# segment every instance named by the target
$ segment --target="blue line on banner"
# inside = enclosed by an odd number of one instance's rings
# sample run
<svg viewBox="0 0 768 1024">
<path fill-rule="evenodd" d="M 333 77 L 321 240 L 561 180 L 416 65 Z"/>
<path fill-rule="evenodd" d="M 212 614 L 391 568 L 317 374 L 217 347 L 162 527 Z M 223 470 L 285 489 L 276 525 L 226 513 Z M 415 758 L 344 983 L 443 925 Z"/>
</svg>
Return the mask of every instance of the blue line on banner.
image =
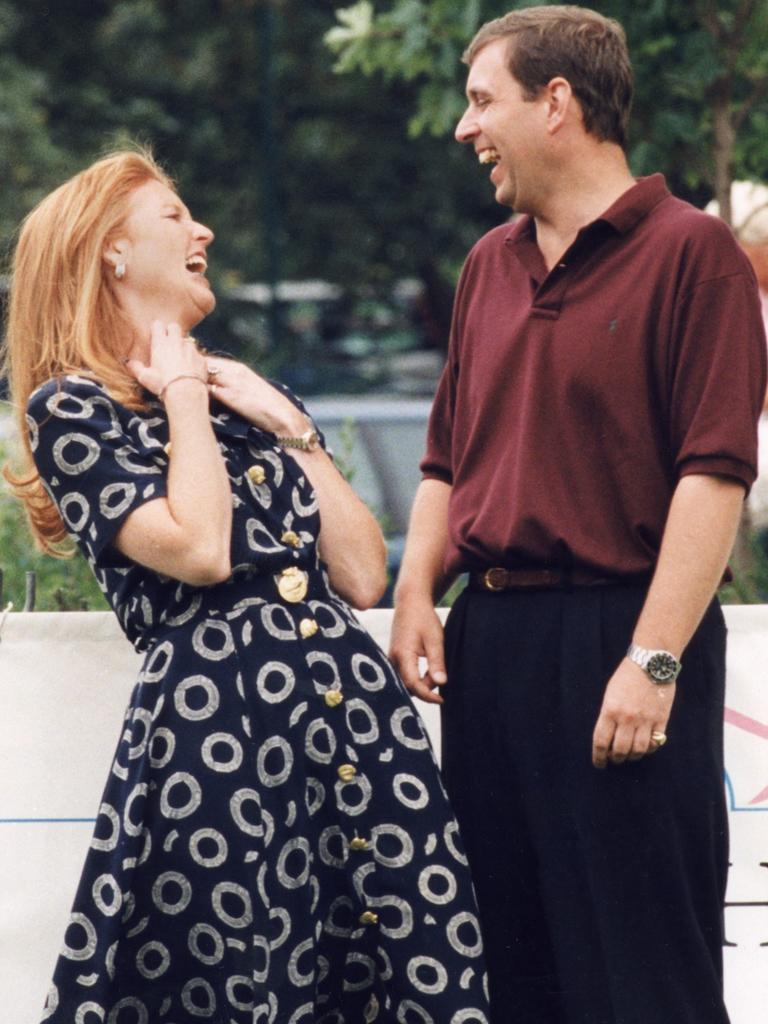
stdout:
<svg viewBox="0 0 768 1024">
<path fill-rule="evenodd" d="M 768 806 L 755 807 L 753 806 L 741 806 L 737 804 L 736 799 L 735 792 L 732 781 L 728 772 L 726 770 L 724 778 L 728 799 L 729 811 L 736 813 L 768 813 Z"/>
</svg>

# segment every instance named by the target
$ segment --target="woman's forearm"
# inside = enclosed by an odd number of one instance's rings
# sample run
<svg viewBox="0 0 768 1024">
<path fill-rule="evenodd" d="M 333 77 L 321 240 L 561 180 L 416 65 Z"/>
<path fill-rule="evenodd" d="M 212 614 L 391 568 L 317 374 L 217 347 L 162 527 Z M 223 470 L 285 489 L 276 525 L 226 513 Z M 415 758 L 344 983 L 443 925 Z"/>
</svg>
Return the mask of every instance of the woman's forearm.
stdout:
<svg viewBox="0 0 768 1024">
<path fill-rule="evenodd" d="M 141 506 L 128 516 L 115 541 L 116 547 L 131 559 L 162 573 L 195 585 L 208 585 L 225 579 L 230 573 L 230 548 L 232 513 L 232 499 L 226 468 L 210 423 L 208 394 L 203 382 L 186 379 L 173 382 L 164 395 L 170 438 L 167 497 Z"/>
<path fill-rule="evenodd" d="M 332 585 L 341 596 L 357 609 L 369 608 L 378 601 L 386 588 L 386 548 L 381 530 L 374 516 L 353 490 L 324 451 L 305 452 L 290 448 L 290 453 L 311 482 L 318 499 L 321 524 L 319 543 L 320 555 L 327 564 Z"/>
</svg>

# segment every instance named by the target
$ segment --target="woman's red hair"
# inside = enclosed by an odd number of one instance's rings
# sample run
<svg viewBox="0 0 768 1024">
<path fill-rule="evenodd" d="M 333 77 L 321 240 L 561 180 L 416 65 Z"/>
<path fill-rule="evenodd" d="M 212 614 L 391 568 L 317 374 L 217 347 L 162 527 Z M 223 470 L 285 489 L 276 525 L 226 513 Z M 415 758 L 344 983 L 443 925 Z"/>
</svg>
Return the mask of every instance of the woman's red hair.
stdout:
<svg viewBox="0 0 768 1024">
<path fill-rule="evenodd" d="M 32 457 L 25 412 L 30 395 L 42 382 L 70 373 L 84 374 L 98 379 L 116 400 L 133 409 L 142 406 L 134 381 L 121 362 L 120 338 L 125 339 L 126 326 L 115 293 L 113 268 L 104 260 L 105 246 L 126 219 L 130 197 L 136 188 L 153 179 L 171 187 L 171 181 L 146 150 L 116 152 L 97 161 L 52 192 L 26 217 L 20 228 L 12 265 L 6 332 L 2 368 L 10 383 L 10 395 L 22 445 L 21 471 L 15 476 L 6 465 L 2 472 L 15 494 L 24 502 L 34 538 L 42 551 L 61 556 L 70 553 L 62 547 L 67 533 L 55 506 L 44 489 Z"/>
</svg>

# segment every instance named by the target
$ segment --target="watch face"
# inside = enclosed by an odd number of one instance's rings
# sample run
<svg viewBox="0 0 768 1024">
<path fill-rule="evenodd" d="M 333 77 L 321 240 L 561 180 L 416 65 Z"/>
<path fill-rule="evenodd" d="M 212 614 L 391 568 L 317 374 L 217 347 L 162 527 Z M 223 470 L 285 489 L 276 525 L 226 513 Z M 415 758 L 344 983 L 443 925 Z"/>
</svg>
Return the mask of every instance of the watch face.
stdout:
<svg viewBox="0 0 768 1024">
<path fill-rule="evenodd" d="M 678 664 L 677 660 L 671 655 L 665 652 L 657 652 L 650 657 L 646 666 L 646 671 L 655 682 L 669 682 L 674 680 L 677 674 Z"/>
<path fill-rule="evenodd" d="M 319 446 L 319 438 L 316 431 L 313 430 L 304 435 L 306 441 L 307 449 L 314 452 Z"/>
</svg>

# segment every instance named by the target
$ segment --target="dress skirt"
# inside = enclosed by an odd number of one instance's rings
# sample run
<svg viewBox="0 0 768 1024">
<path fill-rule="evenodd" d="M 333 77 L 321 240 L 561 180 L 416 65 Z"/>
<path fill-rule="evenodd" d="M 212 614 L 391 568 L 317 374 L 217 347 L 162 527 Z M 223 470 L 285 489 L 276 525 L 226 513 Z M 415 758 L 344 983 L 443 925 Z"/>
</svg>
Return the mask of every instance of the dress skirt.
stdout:
<svg viewBox="0 0 768 1024">
<path fill-rule="evenodd" d="M 308 574 L 309 589 L 301 602 L 286 602 L 278 592 L 283 576 L 255 578 L 207 591 L 207 600 L 189 620 L 160 632 L 151 645 L 130 704 L 43 1019 L 52 1024 L 147 1024 L 210 1021 L 219 1024 L 349 1024 L 382 1020 L 410 1024 L 479 1024 L 486 1022 L 482 947 L 465 853 L 444 793 L 427 736 L 401 683 L 377 646 L 318 572 Z"/>
</svg>

